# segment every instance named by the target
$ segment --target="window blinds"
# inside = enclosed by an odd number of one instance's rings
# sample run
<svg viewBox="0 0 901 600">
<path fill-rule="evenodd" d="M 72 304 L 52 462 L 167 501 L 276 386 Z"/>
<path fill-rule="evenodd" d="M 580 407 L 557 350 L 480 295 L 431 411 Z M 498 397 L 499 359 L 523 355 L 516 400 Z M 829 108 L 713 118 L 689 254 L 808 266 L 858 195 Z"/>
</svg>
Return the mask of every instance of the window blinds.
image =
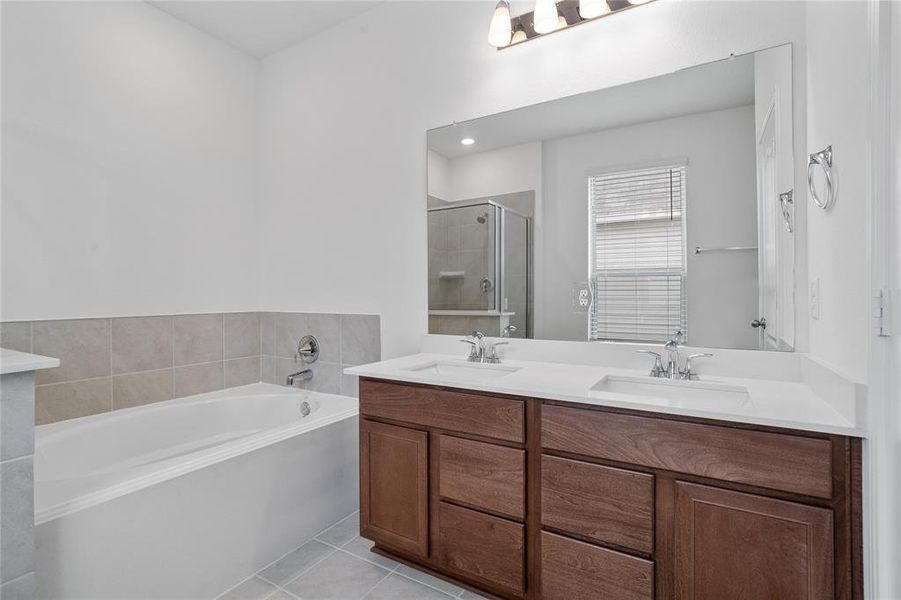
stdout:
<svg viewBox="0 0 901 600">
<path fill-rule="evenodd" d="M 628 171 L 589 177 L 591 238 L 590 243 L 591 279 L 594 297 L 590 321 L 590 337 L 594 340 L 609 340 L 655 342 L 667 341 L 678 329 L 686 333 L 684 208 L 685 204 L 685 166 L 671 166 Z"/>
</svg>

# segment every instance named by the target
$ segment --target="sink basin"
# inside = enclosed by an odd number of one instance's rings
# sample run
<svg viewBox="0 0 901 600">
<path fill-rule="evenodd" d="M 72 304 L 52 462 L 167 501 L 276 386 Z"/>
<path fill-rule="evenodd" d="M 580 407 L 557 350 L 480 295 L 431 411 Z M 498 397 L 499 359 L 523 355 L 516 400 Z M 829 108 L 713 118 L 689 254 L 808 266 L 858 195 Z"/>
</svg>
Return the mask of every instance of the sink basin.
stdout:
<svg viewBox="0 0 901 600">
<path fill-rule="evenodd" d="M 507 376 L 520 368 L 497 364 L 489 364 L 435 361 L 405 369 L 420 375 L 424 375 L 445 381 L 453 381 L 477 383 L 483 383 L 492 382 Z"/>
<path fill-rule="evenodd" d="M 605 376 L 590 388 L 592 392 L 630 396 L 630 400 L 643 400 L 658 403 L 662 402 L 670 406 L 689 407 L 718 407 L 737 406 L 750 402 L 750 396 L 746 387 L 709 382 L 670 380 L 647 377 Z"/>
</svg>

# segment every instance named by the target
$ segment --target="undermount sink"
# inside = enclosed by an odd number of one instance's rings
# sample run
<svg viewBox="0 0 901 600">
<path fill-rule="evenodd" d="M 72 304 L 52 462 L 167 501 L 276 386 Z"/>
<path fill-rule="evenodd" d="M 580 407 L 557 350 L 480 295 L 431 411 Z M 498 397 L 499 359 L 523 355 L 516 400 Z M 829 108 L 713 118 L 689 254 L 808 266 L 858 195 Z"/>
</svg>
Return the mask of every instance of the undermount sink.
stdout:
<svg viewBox="0 0 901 600">
<path fill-rule="evenodd" d="M 663 401 L 672 406 L 693 407 L 709 406 L 718 407 L 741 405 L 750 402 L 750 396 L 746 387 L 708 382 L 672 380 L 647 377 L 605 376 L 590 388 L 592 392 L 627 395 L 632 399 L 642 399 L 656 402 Z"/>
<path fill-rule="evenodd" d="M 436 379 L 464 382 L 481 383 L 491 382 L 507 376 L 519 370 L 519 367 L 513 367 L 504 365 L 494 364 L 451 362 L 435 361 L 405 369 L 421 375 L 431 376 Z"/>
</svg>

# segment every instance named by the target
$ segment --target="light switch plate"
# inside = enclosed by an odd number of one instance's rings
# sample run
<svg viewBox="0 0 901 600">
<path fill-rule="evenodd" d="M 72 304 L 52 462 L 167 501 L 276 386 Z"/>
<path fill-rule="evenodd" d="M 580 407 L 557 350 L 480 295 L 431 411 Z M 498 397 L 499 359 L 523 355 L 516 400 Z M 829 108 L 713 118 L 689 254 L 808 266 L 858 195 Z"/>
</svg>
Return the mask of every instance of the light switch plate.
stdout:
<svg viewBox="0 0 901 600">
<path fill-rule="evenodd" d="M 810 281 L 810 313 L 812 319 L 819 320 L 820 316 L 820 278 L 818 277 Z"/>
</svg>

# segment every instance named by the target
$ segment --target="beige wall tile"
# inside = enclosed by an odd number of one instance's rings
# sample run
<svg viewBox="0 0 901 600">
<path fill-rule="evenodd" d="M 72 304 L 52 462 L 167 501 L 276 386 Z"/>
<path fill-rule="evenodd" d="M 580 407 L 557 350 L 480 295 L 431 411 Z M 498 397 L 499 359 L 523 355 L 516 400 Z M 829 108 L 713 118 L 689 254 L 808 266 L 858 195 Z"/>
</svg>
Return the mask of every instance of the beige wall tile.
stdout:
<svg viewBox="0 0 901 600">
<path fill-rule="evenodd" d="M 224 377 L 223 362 L 219 362 L 180 367 L 175 367 L 174 372 L 174 398 L 183 397 L 222 389 L 224 385 Z"/>
<path fill-rule="evenodd" d="M 32 352 L 31 322 L 5 322 L 0 325 L 0 347 L 29 353 Z"/>
<path fill-rule="evenodd" d="M 276 355 L 283 358 L 293 358 L 296 353 L 299 340 L 305 335 L 309 334 L 309 328 L 306 313 L 276 313 Z"/>
<path fill-rule="evenodd" d="M 339 362 L 341 349 L 340 342 L 341 338 L 340 319 L 340 315 L 336 314 L 308 314 L 307 319 L 309 334 L 316 337 L 320 345 L 320 352 L 319 361 L 328 362 Z"/>
<path fill-rule="evenodd" d="M 36 376 L 36 384 L 45 384 L 109 376 L 110 372 L 110 321 L 106 319 L 80 319 L 76 320 L 38 321 L 33 323 L 33 348 L 35 353 L 60 359 L 60 367 L 39 371 Z"/>
<path fill-rule="evenodd" d="M 174 366 L 188 365 L 223 360 L 223 314 L 199 314 L 197 315 L 178 315 L 173 317 L 174 337 Z"/>
<path fill-rule="evenodd" d="M 158 371 L 151 371 L 113 376 L 112 380 L 113 410 L 127 408 L 167 400 L 173 398 L 173 372 L 171 368 Z"/>
<path fill-rule="evenodd" d="M 171 316 L 154 316 L 152 317 L 138 317 L 118 318 L 112 320 L 112 374 L 119 374 L 140 371 L 169 368 L 173 366 L 173 320 Z"/>
<path fill-rule="evenodd" d="M 225 388 L 261 382 L 261 362 L 259 356 L 250 357 L 227 360 L 224 363 Z"/>
<path fill-rule="evenodd" d="M 230 313 L 224 315 L 225 347 L 225 358 L 229 359 L 256 356 L 260 355 L 261 337 L 261 322 L 259 313 Z"/>
<path fill-rule="evenodd" d="M 340 394 L 341 372 L 340 365 L 333 363 L 328 363 L 319 361 L 308 366 L 313 372 L 313 378 L 305 383 L 305 389 L 318 391 L 323 393 Z"/>
<path fill-rule="evenodd" d="M 346 314 L 341 316 L 341 343 L 342 347 L 341 356 L 342 362 L 347 365 L 357 365 L 378 361 L 381 354 L 380 331 L 380 319 L 378 315 L 352 315 Z"/>
<path fill-rule="evenodd" d="M 276 313 L 269 313 L 265 312 L 260 314 L 261 355 L 276 356 Z"/>
<path fill-rule="evenodd" d="M 66 383 L 35 386 L 35 421 L 37 425 L 111 411 L 111 377 Z"/>
<path fill-rule="evenodd" d="M 261 357 L 261 380 L 262 382 L 275 384 L 282 383 L 277 381 L 276 368 L 277 358 L 272 356 L 264 356 Z"/>
</svg>

